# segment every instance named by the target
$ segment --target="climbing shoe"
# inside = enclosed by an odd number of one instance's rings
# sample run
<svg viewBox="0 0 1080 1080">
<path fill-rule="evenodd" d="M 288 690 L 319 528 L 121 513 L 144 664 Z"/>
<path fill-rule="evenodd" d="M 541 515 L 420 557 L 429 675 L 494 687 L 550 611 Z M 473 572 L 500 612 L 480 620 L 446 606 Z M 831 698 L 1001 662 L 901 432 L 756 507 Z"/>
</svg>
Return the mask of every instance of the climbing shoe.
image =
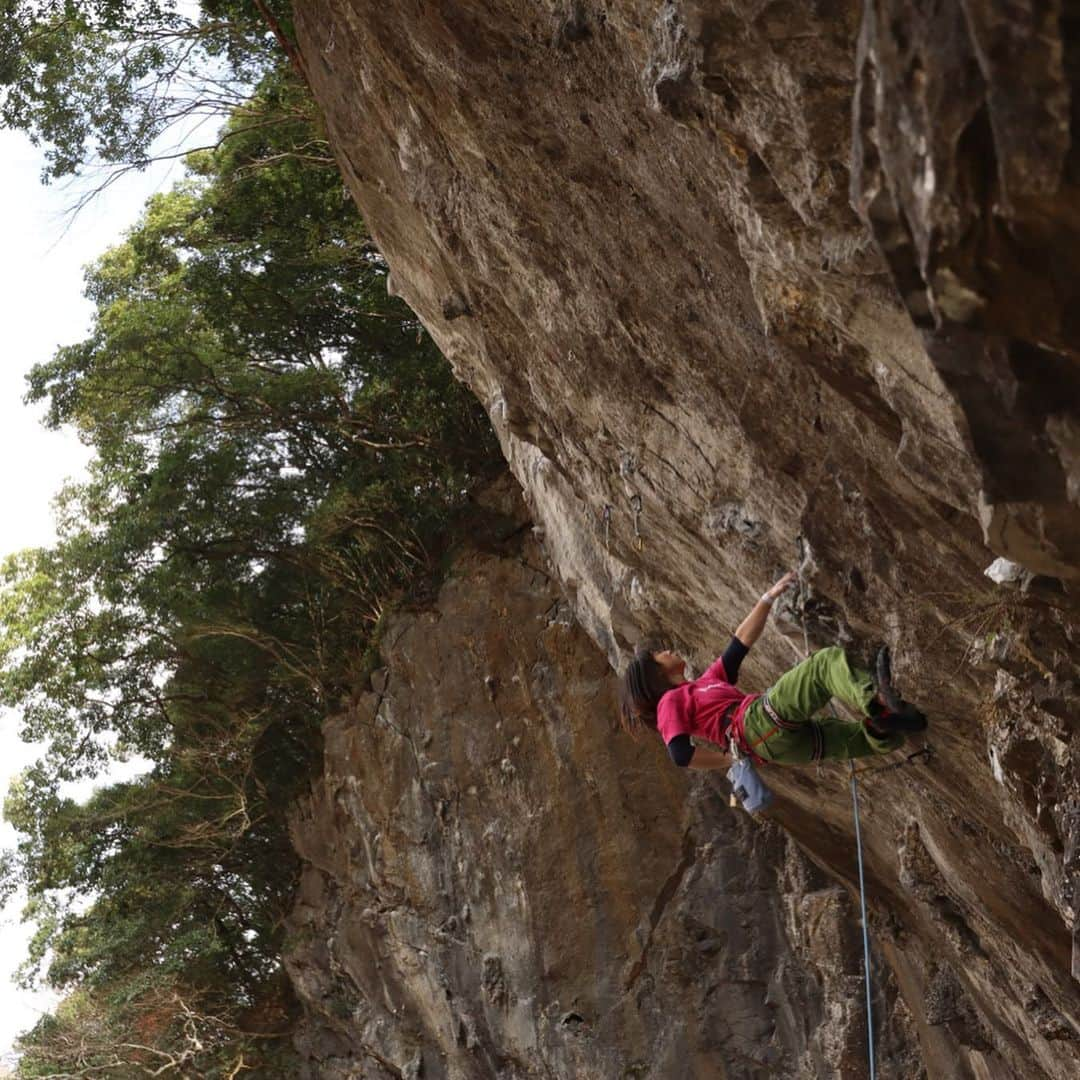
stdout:
<svg viewBox="0 0 1080 1080">
<path fill-rule="evenodd" d="M 889 649 L 887 645 L 881 647 L 876 657 L 874 682 L 876 693 L 875 701 L 889 711 L 894 712 L 900 710 L 901 700 L 892 684 L 891 658 Z"/>
<path fill-rule="evenodd" d="M 884 645 L 877 655 L 874 680 L 876 694 L 868 707 L 869 716 L 866 723 L 871 733 L 882 736 L 898 733 L 912 733 L 924 731 L 928 724 L 924 714 L 913 705 L 903 700 L 896 691 L 892 683 L 891 659 L 888 647 Z"/>
<path fill-rule="evenodd" d="M 894 712 L 887 711 L 883 709 L 875 715 L 866 719 L 865 723 L 870 733 L 879 737 L 883 737 L 896 733 L 918 733 L 926 730 L 928 723 L 926 716 L 915 707 L 904 702 L 901 710 Z"/>
</svg>

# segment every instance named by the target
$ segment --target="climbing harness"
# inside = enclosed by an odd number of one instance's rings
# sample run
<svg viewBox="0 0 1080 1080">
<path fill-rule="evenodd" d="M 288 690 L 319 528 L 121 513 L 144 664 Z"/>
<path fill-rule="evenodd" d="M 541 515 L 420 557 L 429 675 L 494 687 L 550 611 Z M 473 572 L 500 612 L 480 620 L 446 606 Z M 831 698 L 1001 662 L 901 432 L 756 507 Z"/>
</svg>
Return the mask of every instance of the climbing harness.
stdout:
<svg viewBox="0 0 1080 1080">
<path fill-rule="evenodd" d="M 772 722 L 774 726 L 752 745 L 766 740 L 778 731 L 794 731 L 799 729 L 799 725 L 788 722 L 777 712 L 770 702 L 767 693 L 760 699 L 763 710 Z M 824 759 L 825 745 L 825 737 L 821 725 L 812 720 L 808 725 L 812 739 L 811 760 L 819 764 Z"/>
</svg>

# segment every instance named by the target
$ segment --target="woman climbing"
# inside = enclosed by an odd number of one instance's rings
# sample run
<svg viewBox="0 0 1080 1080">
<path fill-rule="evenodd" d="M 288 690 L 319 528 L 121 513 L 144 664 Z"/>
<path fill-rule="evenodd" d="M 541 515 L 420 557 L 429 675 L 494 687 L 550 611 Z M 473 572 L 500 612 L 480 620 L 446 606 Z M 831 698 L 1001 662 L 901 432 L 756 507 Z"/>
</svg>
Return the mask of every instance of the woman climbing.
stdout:
<svg viewBox="0 0 1080 1080">
<path fill-rule="evenodd" d="M 638 650 L 622 678 L 621 713 L 623 726 L 632 732 L 644 727 L 658 729 L 676 766 L 710 769 L 727 768 L 731 763 L 730 753 L 692 745 L 693 736 L 727 748 L 730 740 L 756 763 L 798 764 L 829 759 L 846 759 L 895 750 L 903 741 L 905 733 L 926 730 L 926 718 L 918 709 L 899 698 L 892 686 L 888 652 L 884 647 L 879 654 L 874 676 L 852 664 L 844 650 L 837 646 L 821 649 L 780 677 L 765 694 L 745 694 L 736 687 L 740 664 L 762 632 L 775 599 L 795 582 L 795 573 L 787 573 L 764 594 L 738 628 L 723 653 L 698 680 L 685 679 L 685 661 L 671 651 Z M 835 718 L 813 719 L 834 695 L 864 715 L 861 724 Z"/>
</svg>

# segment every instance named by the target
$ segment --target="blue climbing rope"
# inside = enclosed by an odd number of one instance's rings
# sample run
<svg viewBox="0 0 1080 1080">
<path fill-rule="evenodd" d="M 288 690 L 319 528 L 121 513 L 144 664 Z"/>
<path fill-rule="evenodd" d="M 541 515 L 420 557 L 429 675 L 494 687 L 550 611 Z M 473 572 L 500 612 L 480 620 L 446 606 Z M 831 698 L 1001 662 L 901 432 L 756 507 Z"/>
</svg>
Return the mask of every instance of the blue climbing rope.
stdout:
<svg viewBox="0 0 1080 1080">
<path fill-rule="evenodd" d="M 849 764 L 857 853 L 864 960 L 864 973 L 867 1017 L 867 1032 L 870 1080 L 876 1080 L 876 1071 L 872 1003 L 872 993 L 869 936 L 858 796 L 858 782 L 853 759 L 848 758 Z M 802 575 L 802 568 L 804 560 L 803 540 L 801 536 L 796 538 L 799 560 L 796 573 L 798 584 L 798 615 L 804 639 L 804 650 L 806 659 L 810 654 L 805 612 L 805 587 Z M 829 707 L 833 717 L 837 717 L 835 708 L 830 701 Z"/>
<path fill-rule="evenodd" d="M 857 851 L 863 942 L 869 1064 L 870 1070 L 870 1080 L 876 1080 L 874 1037 L 868 923 L 861 838 L 857 775 L 852 759 L 849 758 L 850 776 Z"/>
</svg>

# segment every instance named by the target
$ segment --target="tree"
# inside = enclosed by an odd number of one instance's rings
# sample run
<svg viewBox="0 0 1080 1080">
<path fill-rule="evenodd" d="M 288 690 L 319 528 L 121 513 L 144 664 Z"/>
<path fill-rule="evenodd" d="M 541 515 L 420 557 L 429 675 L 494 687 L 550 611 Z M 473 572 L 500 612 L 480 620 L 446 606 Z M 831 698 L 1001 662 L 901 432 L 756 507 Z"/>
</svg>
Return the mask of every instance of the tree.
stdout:
<svg viewBox="0 0 1080 1080">
<path fill-rule="evenodd" d="M 150 201 L 139 225 L 88 272 L 87 291 L 98 310 L 90 337 L 31 370 L 28 398 L 47 403 L 50 425 L 73 425 L 95 452 L 88 481 L 60 494 L 58 544 L 9 559 L 0 582 L 0 701 L 21 710 L 26 737 L 46 741 L 49 751 L 10 792 L 4 811 L 23 835 L 7 879 L 27 887 L 40 929 L 24 974 L 72 992 L 71 1004 L 28 1036 L 24 1073 L 62 1069 L 114 1077 L 153 1058 L 182 1075 L 226 1076 L 245 1054 L 281 1055 L 280 1025 L 289 1001 L 280 966 L 282 930 L 297 867 L 286 833 L 286 812 L 319 757 L 319 721 L 348 691 L 378 632 L 386 603 L 437 571 L 439 541 L 473 485 L 502 465 L 483 411 L 457 383 L 411 311 L 386 294 L 386 265 L 369 240 L 335 170 L 306 150 L 321 138 L 302 87 L 287 69 L 273 69 L 231 117 L 217 148 L 191 156 L 187 181 Z M 61 781 L 93 774 L 114 754 L 141 754 L 154 763 L 146 777 L 100 791 L 84 806 L 63 797 Z"/>
<path fill-rule="evenodd" d="M 155 139 L 175 124 L 196 117 L 223 118 L 248 99 L 251 87 L 280 60 L 280 48 L 291 36 L 291 8 L 280 0 L 208 0 L 181 8 L 174 0 L 4 0 L 0 7 L 0 120 L 5 126 L 23 129 L 48 148 L 47 177 L 69 176 L 91 163 L 141 165 L 149 159 Z"/>
</svg>

